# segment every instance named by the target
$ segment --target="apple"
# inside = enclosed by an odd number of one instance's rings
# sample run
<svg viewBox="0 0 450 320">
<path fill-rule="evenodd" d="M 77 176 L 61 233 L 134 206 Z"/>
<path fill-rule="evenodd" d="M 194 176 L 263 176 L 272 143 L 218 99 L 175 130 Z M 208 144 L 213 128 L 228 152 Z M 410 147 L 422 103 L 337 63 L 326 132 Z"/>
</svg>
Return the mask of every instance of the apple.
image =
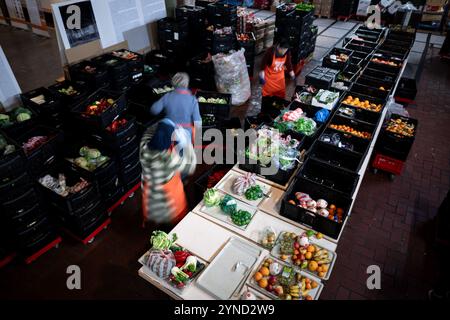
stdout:
<svg viewBox="0 0 450 320">
<path fill-rule="evenodd" d="M 298 258 L 298 256 L 294 254 L 292 257 L 292 260 L 297 260 Z"/>
<path fill-rule="evenodd" d="M 266 288 L 267 291 L 272 292 L 273 290 L 273 286 L 269 284 Z"/>
<path fill-rule="evenodd" d="M 304 254 L 301 254 L 299 258 L 301 261 L 304 261 L 306 258 Z"/>
<path fill-rule="evenodd" d="M 274 276 L 270 276 L 268 282 L 269 284 L 273 286 L 277 281 L 276 277 Z"/>
<path fill-rule="evenodd" d="M 274 288 L 274 292 L 279 296 L 283 295 L 284 291 L 282 286 L 277 286 Z"/>
<path fill-rule="evenodd" d="M 300 247 L 300 244 L 297 242 L 294 243 L 294 248 L 297 249 L 301 248 Z"/>
</svg>

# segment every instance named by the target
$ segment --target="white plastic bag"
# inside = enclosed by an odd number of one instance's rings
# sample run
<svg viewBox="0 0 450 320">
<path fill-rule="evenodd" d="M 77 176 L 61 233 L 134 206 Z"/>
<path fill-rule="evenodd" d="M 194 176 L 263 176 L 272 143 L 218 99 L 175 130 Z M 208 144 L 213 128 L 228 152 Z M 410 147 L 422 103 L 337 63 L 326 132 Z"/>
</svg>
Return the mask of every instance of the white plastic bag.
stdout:
<svg viewBox="0 0 450 320">
<path fill-rule="evenodd" d="M 224 54 L 220 53 L 213 56 L 212 58 L 215 69 L 215 79 L 217 88 L 220 93 L 228 93 L 232 95 L 232 105 L 240 105 L 246 102 L 251 97 L 251 87 L 244 54 L 244 49 L 234 52 L 233 51 L 229 54 Z"/>
</svg>

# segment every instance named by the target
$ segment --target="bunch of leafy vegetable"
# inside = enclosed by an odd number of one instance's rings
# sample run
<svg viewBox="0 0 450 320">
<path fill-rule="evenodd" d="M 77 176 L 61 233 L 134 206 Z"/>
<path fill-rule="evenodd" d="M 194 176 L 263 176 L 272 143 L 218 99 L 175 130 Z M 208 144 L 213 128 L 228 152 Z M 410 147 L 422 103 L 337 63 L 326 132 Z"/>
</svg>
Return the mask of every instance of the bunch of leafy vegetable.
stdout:
<svg viewBox="0 0 450 320">
<path fill-rule="evenodd" d="M 203 197 L 204 202 L 207 207 L 211 207 L 218 206 L 221 202 L 221 197 L 219 193 L 216 189 L 208 189 L 204 194 L 204 199 Z"/>
<path fill-rule="evenodd" d="M 294 127 L 295 131 L 296 131 L 305 135 L 309 136 L 314 134 L 317 126 L 315 121 L 309 118 L 300 118 L 296 123 L 295 121 Z"/>
<path fill-rule="evenodd" d="M 178 238 L 176 234 L 172 234 L 172 236 L 170 236 L 166 233 L 163 231 L 158 231 L 153 231 L 150 241 L 152 245 L 152 249 L 157 250 L 169 250 Z"/>
</svg>

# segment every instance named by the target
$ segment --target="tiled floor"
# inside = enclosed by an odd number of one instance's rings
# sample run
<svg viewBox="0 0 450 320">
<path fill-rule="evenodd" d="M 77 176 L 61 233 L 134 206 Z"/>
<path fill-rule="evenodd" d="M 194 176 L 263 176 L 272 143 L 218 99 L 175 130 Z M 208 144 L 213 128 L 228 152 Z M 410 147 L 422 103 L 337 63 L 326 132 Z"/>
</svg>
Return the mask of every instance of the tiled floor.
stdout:
<svg viewBox="0 0 450 320">
<path fill-rule="evenodd" d="M 419 120 L 418 134 L 403 174 L 391 182 L 386 175 L 367 172 L 357 199 L 355 207 L 338 247 L 338 259 L 331 277 L 322 294 L 322 299 L 425 299 L 427 291 L 431 286 L 435 269 L 435 253 L 431 245 L 431 220 L 450 186 L 450 146 L 447 141 L 450 134 L 450 68 L 436 57 L 437 51 L 429 52 L 419 86 L 419 92 L 415 104 L 407 108 L 411 115 Z M 140 228 L 139 209 L 139 194 L 114 213 L 112 226 L 98 236 L 92 245 L 84 246 L 69 239 L 64 240 L 59 250 L 53 250 L 28 267 L 16 261 L 0 272 L 0 299 L 91 299 L 167 299 L 165 295 L 138 277 L 137 270 L 139 266 L 136 260 L 148 246 L 148 241 L 153 225 L 145 229 Z M 0 27 L 0 42 L 5 50 L 22 87 L 29 89 L 52 82 L 60 73 L 58 57 L 53 48 L 55 42 L 40 39 L 23 32 L 12 31 Z M 80 265 L 83 273 L 82 291 L 70 291 L 66 289 L 66 267 L 72 264 Z M 369 291 L 366 287 L 367 267 L 374 264 L 380 266 L 382 273 L 382 290 Z M 235 109 L 234 114 L 242 116 L 247 113 L 255 114 L 259 111 L 260 87 L 254 78 L 252 99 L 246 105 Z M 312 60 L 302 72 L 303 76 L 320 62 Z M 294 86 L 291 82 L 287 90 L 290 97 Z"/>
</svg>

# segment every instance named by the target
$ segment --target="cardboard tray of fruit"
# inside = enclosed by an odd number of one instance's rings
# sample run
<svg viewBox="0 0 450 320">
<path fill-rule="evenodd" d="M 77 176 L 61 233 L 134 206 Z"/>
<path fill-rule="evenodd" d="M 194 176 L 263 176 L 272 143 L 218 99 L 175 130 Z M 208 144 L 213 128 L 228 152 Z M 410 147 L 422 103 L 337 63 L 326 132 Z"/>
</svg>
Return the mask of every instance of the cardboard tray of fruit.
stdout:
<svg viewBox="0 0 450 320">
<path fill-rule="evenodd" d="M 287 300 L 318 300 L 324 286 L 320 280 L 281 261 L 272 256 L 269 255 L 260 266 L 248 281 L 250 286 L 274 299 Z"/>
<path fill-rule="evenodd" d="M 187 287 L 195 280 L 206 267 L 206 263 L 198 257 L 194 255 L 189 251 L 182 247 L 176 244 L 175 244 L 170 247 L 170 251 L 173 253 L 176 263 L 175 267 L 180 269 L 183 273 L 184 278 L 178 280 L 172 272 L 167 278 L 163 279 L 159 277 L 153 272 L 149 268 L 147 263 L 149 258 L 150 251 L 148 251 L 137 261 L 144 266 L 147 267 L 149 272 L 156 278 L 158 278 L 168 283 L 175 289 L 179 291 L 183 291 Z"/>
<path fill-rule="evenodd" d="M 271 252 L 272 255 L 281 260 L 292 265 L 297 269 L 306 272 L 324 280 L 328 280 L 330 276 L 337 257 L 336 253 L 314 244 L 313 237 L 308 237 L 308 234 L 299 235 L 289 232 L 281 232 L 275 245 Z"/>
<path fill-rule="evenodd" d="M 257 208 L 266 197 L 270 197 L 272 187 L 260 181 L 255 174 L 249 173 L 245 175 L 234 171 L 229 171 L 221 180 L 216 186 L 217 189 L 231 195 L 237 199 L 250 205 Z"/>
<path fill-rule="evenodd" d="M 257 211 L 257 209 L 223 192 L 216 189 L 209 189 L 205 192 L 203 200 L 199 206 L 199 211 L 242 230 L 246 230 Z"/>
</svg>

